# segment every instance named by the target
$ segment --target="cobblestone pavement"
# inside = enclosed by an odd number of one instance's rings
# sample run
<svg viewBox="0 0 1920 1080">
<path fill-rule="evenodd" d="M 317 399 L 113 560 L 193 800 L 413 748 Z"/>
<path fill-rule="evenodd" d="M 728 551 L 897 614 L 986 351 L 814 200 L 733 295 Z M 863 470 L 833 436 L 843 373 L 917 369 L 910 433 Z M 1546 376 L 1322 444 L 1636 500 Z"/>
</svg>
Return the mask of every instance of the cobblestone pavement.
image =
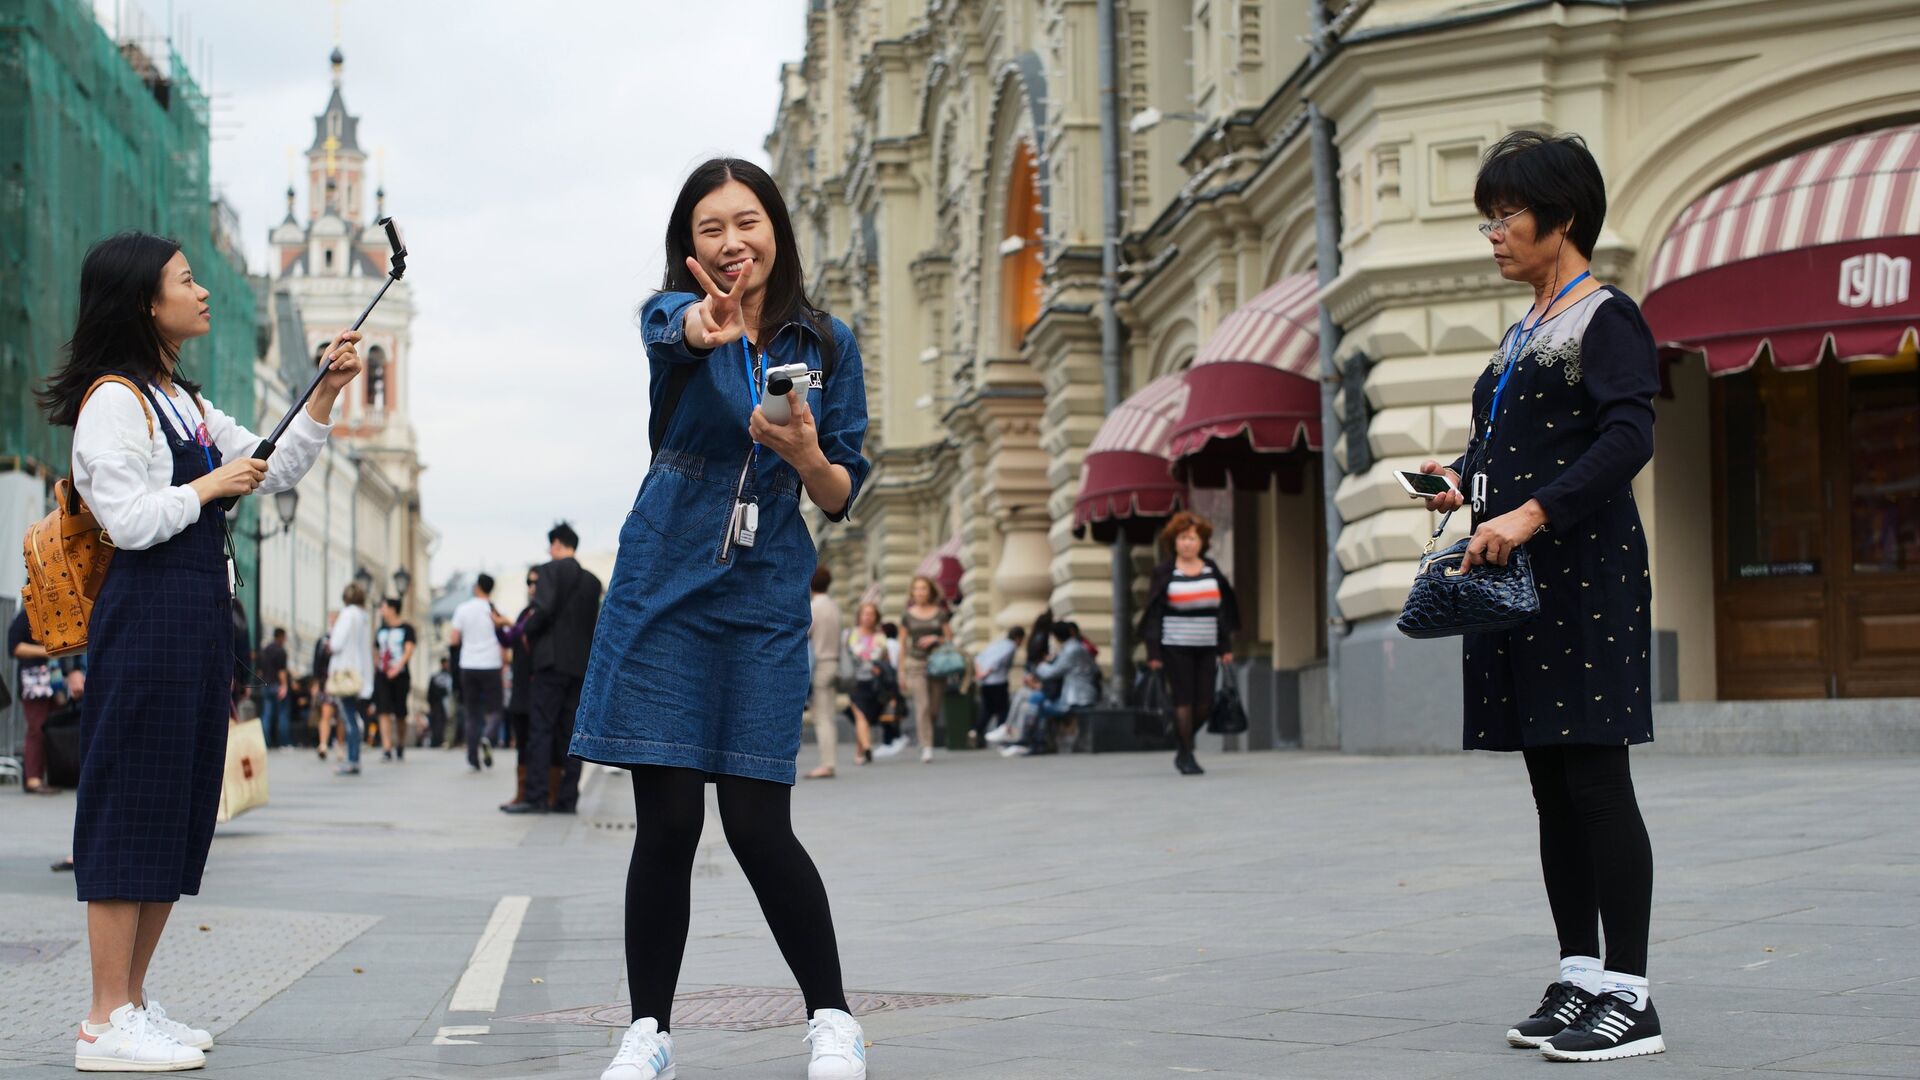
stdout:
<svg viewBox="0 0 1920 1080">
<path fill-rule="evenodd" d="M 795 819 L 830 887 L 849 987 L 894 1007 L 865 1015 L 875 1077 L 1118 1078 L 1179 1076 L 1336 1078 L 1532 1077 L 1555 1067 L 1502 1039 L 1554 975 L 1555 946 L 1538 876 L 1530 800 L 1519 760 L 1493 756 L 1374 758 L 1269 753 L 1209 756 L 1207 777 L 1183 780 L 1158 754 L 1008 760 L 981 753 L 882 763 L 798 788 Z M 620 911 L 632 817 L 619 773 L 596 778 L 577 818 L 507 818 L 494 812 L 512 777 L 467 775 L 460 755 L 418 749 L 404 766 L 372 762 L 358 781 L 335 777 L 309 753 L 272 757 L 273 804 L 221 829 L 202 897 L 182 902 L 155 964 L 152 990 L 172 1011 L 216 1030 L 207 1076 L 263 1078 L 596 1077 L 609 1059 L 625 997 Z M 1635 764 L 1657 858 L 1652 981 L 1671 1051 L 1605 1068 L 1638 1076 L 1920 1076 L 1920 758 L 1645 758 Z M 68 846 L 72 797 L 24 798 L 9 790 L 0 799 L 0 1080 L 73 1075 L 65 1034 L 86 1006 L 85 949 L 70 879 L 45 869 Z M 695 923 L 683 973 L 684 1017 L 725 1018 L 729 1001 L 749 1002 L 766 1024 L 790 1015 L 776 992 L 792 982 L 716 825 L 705 835 L 693 884 Z M 803 1028 L 743 1024 L 754 1031 L 681 1027 L 675 1042 L 682 1076 L 804 1077 Z"/>
</svg>

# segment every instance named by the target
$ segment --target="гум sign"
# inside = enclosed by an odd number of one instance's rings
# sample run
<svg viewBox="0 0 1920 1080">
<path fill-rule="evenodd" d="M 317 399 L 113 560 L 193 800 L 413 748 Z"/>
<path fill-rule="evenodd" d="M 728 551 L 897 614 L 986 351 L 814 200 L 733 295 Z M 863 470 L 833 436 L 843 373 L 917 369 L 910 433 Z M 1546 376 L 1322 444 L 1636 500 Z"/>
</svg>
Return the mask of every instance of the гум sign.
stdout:
<svg viewBox="0 0 1920 1080">
<path fill-rule="evenodd" d="M 1907 257 L 1893 257 L 1882 253 L 1870 252 L 1849 257 L 1841 262 L 1838 299 L 1841 304 L 1855 308 L 1882 308 L 1906 302 L 1910 296 L 1911 262 Z"/>
</svg>

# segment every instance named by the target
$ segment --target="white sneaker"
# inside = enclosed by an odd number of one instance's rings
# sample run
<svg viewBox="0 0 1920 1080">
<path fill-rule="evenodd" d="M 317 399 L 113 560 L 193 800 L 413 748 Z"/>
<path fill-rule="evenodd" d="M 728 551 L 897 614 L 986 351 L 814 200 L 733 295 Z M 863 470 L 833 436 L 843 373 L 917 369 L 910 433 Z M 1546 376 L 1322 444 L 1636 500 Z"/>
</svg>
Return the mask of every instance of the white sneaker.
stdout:
<svg viewBox="0 0 1920 1080">
<path fill-rule="evenodd" d="M 128 1002 L 113 1011 L 106 1033 L 91 1035 L 83 1023 L 76 1043 L 74 1064 L 77 1071 L 114 1072 L 145 1072 L 178 1071 L 204 1067 L 207 1058 L 200 1050 L 183 1044 L 162 1032 L 150 1022 L 146 1012 Z"/>
<path fill-rule="evenodd" d="M 673 1080 L 677 1072 L 673 1061 L 671 1034 L 659 1031 L 657 1020 L 650 1017 L 635 1019 L 626 1032 L 614 1060 L 601 1075 L 601 1080 Z"/>
<path fill-rule="evenodd" d="M 984 738 L 987 743 L 996 746 L 1005 743 L 1011 736 L 1006 724 L 1001 724 L 994 727 L 985 734 Z"/>
<path fill-rule="evenodd" d="M 1003 757 L 1010 758 L 1030 755 L 1032 751 L 1030 748 L 1024 745 L 1015 744 L 1007 746 L 1001 748 L 1000 753 Z"/>
<path fill-rule="evenodd" d="M 149 997 L 145 1008 L 150 1026 L 183 1044 L 204 1051 L 213 1048 L 214 1040 L 208 1031 L 191 1027 L 184 1023 L 169 1018 L 163 1007 L 156 1001 Z"/>
<path fill-rule="evenodd" d="M 890 758 L 898 755 L 907 745 L 903 738 L 885 742 L 871 751 L 876 758 Z"/>
<path fill-rule="evenodd" d="M 932 746 L 927 746 L 922 748 L 920 758 L 922 764 L 933 762 L 934 752 Z"/>
<path fill-rule="evenodd" d="M 849 1013 L 832 1009 L 821 1009 L 808 1022 L 809 1029 L 805 1039 L 813 1045 L 807 1080 L 866 1080 L 866 1045 L 861 1025 Z"/>
</svg>

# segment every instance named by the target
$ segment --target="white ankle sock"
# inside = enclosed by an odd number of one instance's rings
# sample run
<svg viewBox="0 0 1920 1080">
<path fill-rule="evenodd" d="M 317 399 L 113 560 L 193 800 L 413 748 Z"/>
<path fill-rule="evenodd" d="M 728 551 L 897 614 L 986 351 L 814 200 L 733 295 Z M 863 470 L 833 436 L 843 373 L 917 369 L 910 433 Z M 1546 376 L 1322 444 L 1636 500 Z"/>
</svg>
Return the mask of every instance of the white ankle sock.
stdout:
<svg viewBox="0 0 1920 1080">
<path fill-rule="evenodd" d="M 1643 1010 L 1649 999 L 1649 980 L 1645 977 L 1604 970 L 1601 981 L 1600 992 L 1613 994 L 1637 1010 Z"/>
<path fill-rule="evenodd" d="M 1600 993 L 1603 973 L 1602 961 L 1598 957 L 1582 956 L 1567 956 L 1560 959 L 1560 982 L 1573 984 L 1588 993 L 1596 995 Z"/>
<path fill-rule="evenodd" d="M 94 1024 L 83 1020 L 82 1028 L 85 1034 L 96 1037 L 104 1035 L 111 1031 L 112 1027 L 111 1023 L 103 1024 Z"/>
</svg>

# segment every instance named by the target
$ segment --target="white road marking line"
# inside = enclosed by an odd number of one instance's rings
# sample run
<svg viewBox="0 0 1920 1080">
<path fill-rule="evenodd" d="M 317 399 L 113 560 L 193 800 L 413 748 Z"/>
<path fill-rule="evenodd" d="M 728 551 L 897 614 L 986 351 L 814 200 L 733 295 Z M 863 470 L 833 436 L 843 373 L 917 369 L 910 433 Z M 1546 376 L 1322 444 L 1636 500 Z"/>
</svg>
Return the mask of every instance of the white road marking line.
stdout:
<svg viewBox="0 0 1920 1080">
<path fill-rule="evenodd" d="M 449 1008 L 449 1012 L 490 1012 L 496 1008 L 515 942 L 530 903 L 530 896 L 505 896 L 499 900 L 455 990 Z"/>
<path fill-rule="evenodd" d="M 462 1025 L 460 1026 L 444 1026 L 439 1028 L 432 1045 L 477 1045 L 473 1039 L 459 1038 L 455 1036 L 474 1036 L 490 1034 L 490 1025 Z"/>
</svg>

